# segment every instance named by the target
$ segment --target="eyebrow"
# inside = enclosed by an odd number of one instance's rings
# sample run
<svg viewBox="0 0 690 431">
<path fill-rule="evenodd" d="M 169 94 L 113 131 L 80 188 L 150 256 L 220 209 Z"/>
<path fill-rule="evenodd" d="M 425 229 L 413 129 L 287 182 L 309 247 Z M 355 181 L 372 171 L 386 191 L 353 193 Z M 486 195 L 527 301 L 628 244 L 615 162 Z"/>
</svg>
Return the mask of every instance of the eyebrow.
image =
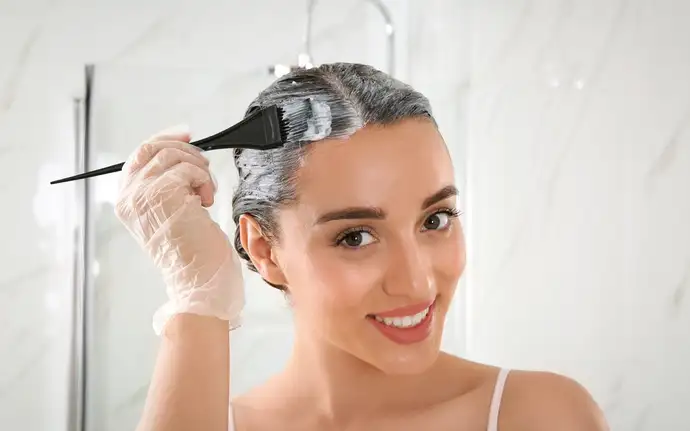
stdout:
<svg viewBox="0 0 690 431">
<path fill-rule="evenodd" d="M 420 209 L 424 210 L 435 204 L 451 197 L 458 196 L 459 192 L 455 185 L 449 185 L 444 187 L 427 198 L 423 202 Z"/>
<path fill-rule="evenodd" d="M 331 221 L 351 219 L 385 219 L 386 213 L 383 209 L 376 207 L 366 207 L 350 207 L 328 212 L 318 217 L 316 224 L 323 224 Z M 424 210 L 433 205 L 448 198 L 458 195 L 458 189 L 452 185 L 448 185 L 428 197 L 422 202 L 421 209 Z"/>
</svg>

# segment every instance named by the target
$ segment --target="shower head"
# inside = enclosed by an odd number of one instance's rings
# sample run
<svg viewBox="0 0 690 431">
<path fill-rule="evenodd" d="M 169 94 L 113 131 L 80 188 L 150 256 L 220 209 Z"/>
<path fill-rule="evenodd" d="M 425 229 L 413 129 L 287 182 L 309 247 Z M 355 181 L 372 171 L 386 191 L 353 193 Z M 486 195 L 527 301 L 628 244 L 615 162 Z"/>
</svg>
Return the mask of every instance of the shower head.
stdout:
<svg viewBox="0 0 690 431">
<path fill-rule="evenodd" d="M 301 53 L 298 57 L 297 65 L 291 65 L 277 64 L 269 66 L 268 70 L 269 74 L 273 75 L 277 78 L 289 73 L 294 70 L 299 69 L 308 69 L 314 66 L 311 61 L 309 54 L 305 53 Z"/>
<path fill-rule="evenodd" d="M 276 77 L 282 76 L 296 69 L 312 68 L 314 65 L 312 58 L 312 31 L 313 15 L 316 4 L 318 0 L 307 0 L 307 9 L 305 31 L 303 41 L 303 52 L 298 55 L 298 60 L 297 65 L 291 65 L 277 64 L 269 66 L 268 70 L 270 74 Z M 392 15 L 386 5 L 380 0 L 364 0 L 376 8 L 383 18 L 385 23 L 385 31 L 387 42 L 387 73 L 393 77 L 395 73 L 395 30 L 393 22 Z"/>
</svg>

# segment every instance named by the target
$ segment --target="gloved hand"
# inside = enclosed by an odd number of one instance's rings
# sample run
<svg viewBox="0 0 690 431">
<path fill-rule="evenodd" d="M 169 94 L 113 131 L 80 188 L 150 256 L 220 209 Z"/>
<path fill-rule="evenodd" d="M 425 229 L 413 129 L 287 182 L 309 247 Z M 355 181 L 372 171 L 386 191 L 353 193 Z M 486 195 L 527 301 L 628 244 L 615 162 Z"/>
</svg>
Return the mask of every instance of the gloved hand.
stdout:
<svg viewBox="0 0 690 431">
<path fill-rule="evenodd" d="M 116 215 L 152 259 L 162 274 L 165 283 L 168 300 L 154 315 L 153 324 L 156 334 L 160 335 L 167 321 L 175 314 L 186 313 L 216 317 L 229 322 L 231 329 L 239 325 L 239 317 L 244 304 L 244 293 L 240 262 L 227 236 L 204 208 L 213 205 L 215 188 L 209 169 L 209 162 L 196 147 L 189 144 L 190 136 L 185 128 L 174 128 L 155 135 L 141 145 L 130 157 L 124 166 L 121 190 L 115 206 Z"/>
</svg>

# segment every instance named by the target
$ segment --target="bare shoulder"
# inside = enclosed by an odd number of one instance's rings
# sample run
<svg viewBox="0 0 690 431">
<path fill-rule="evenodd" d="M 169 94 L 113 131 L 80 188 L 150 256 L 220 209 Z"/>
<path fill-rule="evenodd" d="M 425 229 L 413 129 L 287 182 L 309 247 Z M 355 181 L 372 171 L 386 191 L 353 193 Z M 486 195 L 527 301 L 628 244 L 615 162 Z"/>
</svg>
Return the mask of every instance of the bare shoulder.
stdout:
<svg viewBox="0 0 690 431">
<path fill-rule="evenodd" d="M 499 429 L 510 431 L 544 431 L 557 429 L 563 431 L 609 431 L 602 412 L 589 393 L 584 387 L 574 380 L 558 374 L 546 372 L 516 371 L 511 372 L 505 387 L 499 422 Z"/>
</svg>

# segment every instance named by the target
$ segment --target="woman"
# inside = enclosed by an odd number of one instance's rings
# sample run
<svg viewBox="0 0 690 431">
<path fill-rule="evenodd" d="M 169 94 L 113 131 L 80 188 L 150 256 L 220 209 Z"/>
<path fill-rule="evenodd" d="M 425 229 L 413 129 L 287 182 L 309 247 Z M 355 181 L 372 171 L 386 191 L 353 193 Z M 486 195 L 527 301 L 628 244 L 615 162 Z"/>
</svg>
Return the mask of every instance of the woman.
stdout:
<svg viewBox="0 0 690 431">
<path fill-rule="evenodd" d="M 444 319 L 465 264 L 464 240 L 457 209 L 453 167 L 445 144 L 436 127 L 427 99 L 415 90 L 370 67 L 352 64 L 334 64 L 292 73 L 277 80 L 250 105 L 250 110 L 308 98 L 328 104 L 332 117 L 330 134 L 320 142 L 288 142 L 284 147 L 269 151 L 237 150 L 234 157 L 240 182 L 232 202 L 237 227 L 234 245 L 238 255 L 272 287 L 285 291 L 293 308 L 296 335 L 293 353 L 282 372 L 248 393 L 229 402 L 229 329 L 243 305 L 241 276 L 229 241 L 203 208 L 212 205 L 214 189 L 205 157 L 189 144 L 189 133 L 166 132 L 149 140 L 136 151 L 125 166 L 125 180 L 116 213 L 154 260 L 164 276 L 170 301 L 156 314 L 156 326 L 164 334 L 140 430 L 236 430 L 240 431 L 311 430 L 461 430 L 520 431 L 524 430 L 595 431 L 607 429 L 601 413 L 587 392 L 574 381 L 551 373 L 500 370 L 439 352 Z"/>
</svg>

